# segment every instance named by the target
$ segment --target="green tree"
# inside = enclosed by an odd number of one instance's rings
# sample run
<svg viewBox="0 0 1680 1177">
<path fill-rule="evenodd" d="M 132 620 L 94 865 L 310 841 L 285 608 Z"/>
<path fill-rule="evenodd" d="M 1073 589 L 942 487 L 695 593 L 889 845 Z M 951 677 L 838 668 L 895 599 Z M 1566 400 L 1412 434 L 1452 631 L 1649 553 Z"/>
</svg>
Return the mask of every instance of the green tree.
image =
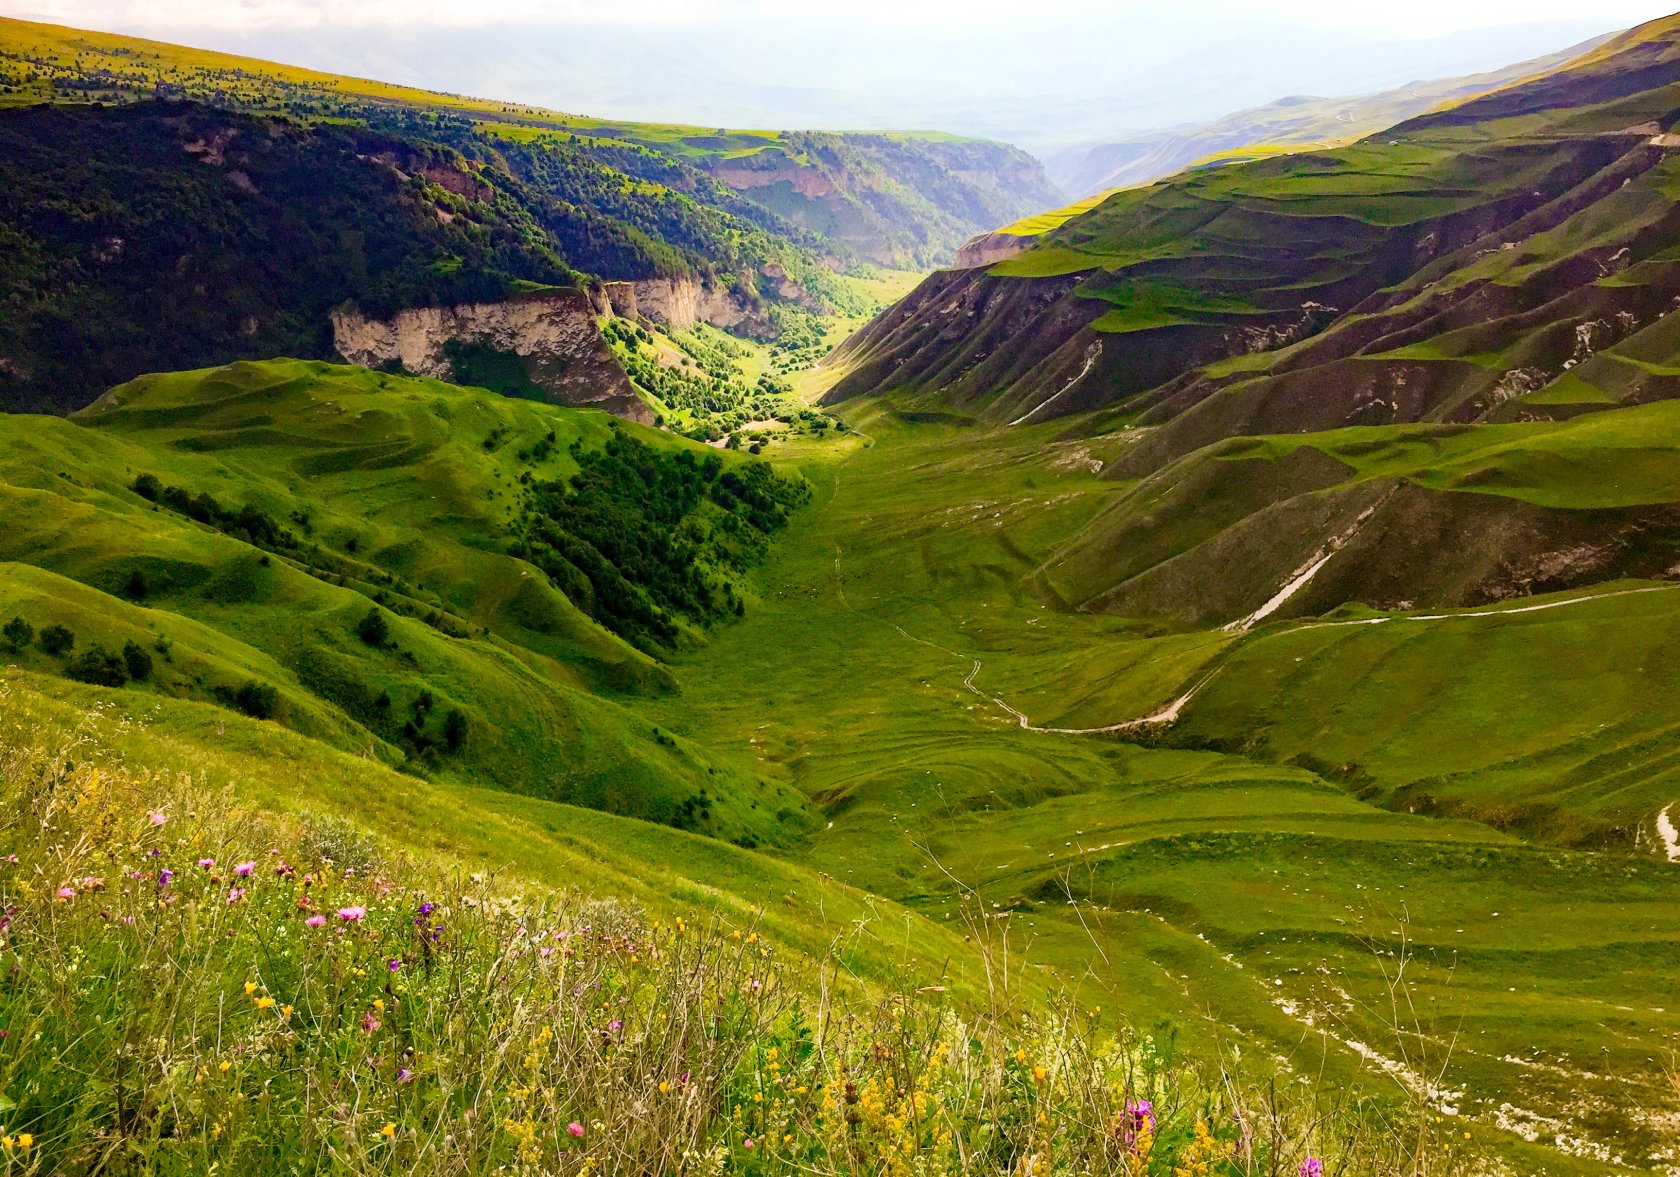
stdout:
<svg viewBox="0 0 1680 1177">
<path fill-rule="evenodd" d="M 19 616 L 15 616 L 0 629 L 0 634 L 14 653 L 21 653 L 34 642 L 35 632 L 32 626 Z"/>
<path fill-rule="evenodd" d="M 153 669 L 153 659 L 149 653 L 130 639 L 123 647 L 122 658 L 129 678 L 138 681 L 149 679 Z"/>
<path fill-rule="evenodd" d="M 446 747 L 452 752 L 459 751 L 465 741 L 469 727 L 467 715 L 459 708 L 452 708 L 445 716 L 443 727 L 443 734 Z"/>
<path fill-rule="evenodd" d="M 62 625 L 53 625 L 42 630 L 40 634 L 40 645 L 49 655 L 58 656 L 66 655 L 74 648 L 76 639 L 74 633 Z"/>
<path fill-rule="evenodd" d="M 144 600 L 147 596 L 149 591 L 146 579 L 141 569 L 135 567 L 132 571 L 123 591 L 125 596 L 134 601 Z"/>
<path fill-rule="evenodd" d="M 261 720 L 272 719 L 278 713 L 280 700 L 278 690 L 271 685 L 253 680 L 247 680 L 233 694 L 234 705 L 245 714 Z"/>
<path fill-rule="evenodd" d="M 123 659 L 96 644 L 67 663 L 65 672 L 68 677 L 81 682 L 110 687 L 121 687 L 127 684 L 128 676 Z"/>
<path fill-rule="evenodd" d="M 356 625 L 355 632 L 366 644 L 376 647 L 384 647 L 389 639 L 389 626 L 381 609 L 375 606 Z"/>
</svg>

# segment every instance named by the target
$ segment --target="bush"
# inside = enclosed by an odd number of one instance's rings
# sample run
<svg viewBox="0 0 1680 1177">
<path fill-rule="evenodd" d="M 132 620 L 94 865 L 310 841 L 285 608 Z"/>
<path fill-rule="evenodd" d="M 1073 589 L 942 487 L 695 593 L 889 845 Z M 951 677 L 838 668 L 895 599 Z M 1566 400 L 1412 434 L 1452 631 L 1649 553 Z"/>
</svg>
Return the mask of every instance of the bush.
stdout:
<svg viewBox="0 0 1680 1177">
<path fill-rule="evenodd" d="M 367 645 L 379 648 L 385 647 L 389 639 L 389 627 L 382 610 L 375 606 L 356 625 L 355 632 Z"/>
<path fill-rule="evenodd" d="M 280 699 L 277 689 L 271 685 L 253 680 L 248 680 L 233 692 L 233 702 L 236 708 L 247 715 L 260 720 L 270 720 L 278 714 Z"/>
<path fill-rule="evenodd" d="M 144 600 L 147 596 L 149 591 L 146 579 L 142 571 L 136 567 L 131 573 L 129 578 L 124 587 L 123 594 L 130 599 L 136 601 Z"/>
<path fill-rule="evenodd" d="M 0 628 L 0 635 L 14 653 L 21 653 L 34 643 L 35 632 L 32 626 L 22 618 L 16 616 Z"/>
<path fill-rule="evenodd" d="M 123 658 L 106 650 L 102 646 L 95 644 L 67 664 L 65 672 L 68 677 L 88 684 L 120 688 L 128 683 L 128 675 Z"/>
<path fill-rule="evenodd" d="M 151 655 L 131 639 L 123 646 L 122 657 L 128 677 L 139 682 L 149 678 L 153 669 L 153 661 Z"/>
<path fill-rule="evenodd" d="M 40 643 L 44 651 L 53 656 L 62 656 L 68 654 L 74 647 L 76 639 L 74 633 L 62 625 L 52 625 L 40 632 Z"/>
<path fill-rule="evenodd" d="M 466 738 L 469 724 L 466 714 L 459 708 L 452 708 L 445 716 L 443 727 L 443 734 L 446 747 L 452 752 L 459 751 Z"/>
</svg>

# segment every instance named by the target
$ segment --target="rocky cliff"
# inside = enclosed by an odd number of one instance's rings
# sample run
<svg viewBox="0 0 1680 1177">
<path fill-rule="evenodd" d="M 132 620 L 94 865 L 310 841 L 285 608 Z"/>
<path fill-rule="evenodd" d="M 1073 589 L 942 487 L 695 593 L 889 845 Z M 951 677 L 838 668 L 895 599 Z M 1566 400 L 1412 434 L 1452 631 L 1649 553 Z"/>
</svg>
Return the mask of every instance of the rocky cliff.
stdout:
<svg viewBox="0 0 1680 1177">
<path fill-rule="evenodd" d="M 339 309 L 331 315 L 335 348 L 348 362 L 372 368 L 396 363 L 409 373 L 542 397 L 552 403 L 603 409 L 626 419 L 651 424 L 653 419 L 601 337 L 591 299 L 581 290 L 544 291 L 503 301 L 404 310 L 387 319 L 371 318 L 355 310 Z"/>
</svg>

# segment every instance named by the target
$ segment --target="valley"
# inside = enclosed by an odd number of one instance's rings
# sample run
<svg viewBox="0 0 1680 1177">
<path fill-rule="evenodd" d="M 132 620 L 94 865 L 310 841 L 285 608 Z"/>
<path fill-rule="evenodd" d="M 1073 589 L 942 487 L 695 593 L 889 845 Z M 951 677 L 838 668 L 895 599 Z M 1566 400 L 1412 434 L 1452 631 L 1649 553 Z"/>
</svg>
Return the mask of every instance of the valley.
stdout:
<svg viewBox="0 0 1680 1177">
<path fill-rule="evenodd" d="M 1680 1172 L 1680 835 L 1680 220 L 1680 18 L 1668 18 L 1539 63 L 1373 102 L 1380 133 L 1245 152 L 1065 208 L 1034 160 L 1009 147 L 944 135 L 732 130 L 590 119 L 6 18 L 0 28 L 0 406 L 0 1067 L 0 1162 L 20 1172 L 528 1172 L 1499 1175 Z"/>
</svg>

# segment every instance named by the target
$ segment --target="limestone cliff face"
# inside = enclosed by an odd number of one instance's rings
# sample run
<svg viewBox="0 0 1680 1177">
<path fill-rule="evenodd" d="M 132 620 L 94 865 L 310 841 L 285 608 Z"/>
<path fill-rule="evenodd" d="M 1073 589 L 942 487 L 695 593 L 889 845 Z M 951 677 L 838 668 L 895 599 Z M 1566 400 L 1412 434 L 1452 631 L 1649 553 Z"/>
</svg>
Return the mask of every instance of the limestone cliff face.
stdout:
<svg viewBox="0 0 1680 1177">
<path fill-rule="evenodd" d="M 975 268 L 993 265 L 1022 253 L 1033 244 L 1035 238 L 1015 235 L 1001 230 L 972 237 L 957 251 L 957 268 Z"/>
<path fill-rule="evenodd" d="M 408 372 L 444 380 L 469 380 L 469 374 L 457 371 L 450 344 L 481 348 L 516 358 L 530 384 L 542 390 L 553 403 L 603 409 L 626 419 L 651 424 L 653 418 L 602 339 L 590 298 L 580 291 L 550 291 L 495 302 L 403 310 L 390 319 L 373 319 L 353 311 L 335 311 L 332 316 L 335 348 L 348 362 L 373 368 L 396 360 Z"/>
<path fill-rule="evenodd" d="M 598 314 L 635 318 L 644 317 L 673 330 L 687 330 L 702 322 L 754 338 L 767 338 L 773 331 L 762 295 L 768 291 L 784 301 L 809 303 L 808 295 L 773 263 L 761 273 L 744 273 L 731 288 L 689 277 L 602 282 L 591 290 L 591 299 Z"/>
</svg>

